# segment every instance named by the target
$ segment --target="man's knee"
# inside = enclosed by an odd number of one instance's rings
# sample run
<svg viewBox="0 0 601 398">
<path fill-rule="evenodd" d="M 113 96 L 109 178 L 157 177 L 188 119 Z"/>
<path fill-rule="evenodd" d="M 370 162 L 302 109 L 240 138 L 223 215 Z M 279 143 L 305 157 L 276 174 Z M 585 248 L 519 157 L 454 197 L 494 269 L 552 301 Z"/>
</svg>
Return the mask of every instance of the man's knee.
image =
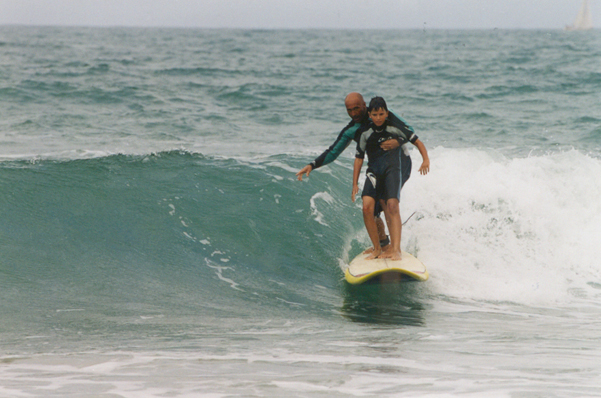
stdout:
<svg viewBox="0 0 601 398">
<path fill-rule="evenodd" d="M 398 200 L 394 199 L 389 199 L 386 204 L 389 214 L 394 215 L 398 214 L 399 212 L 399 204 Z"/>
</svg>

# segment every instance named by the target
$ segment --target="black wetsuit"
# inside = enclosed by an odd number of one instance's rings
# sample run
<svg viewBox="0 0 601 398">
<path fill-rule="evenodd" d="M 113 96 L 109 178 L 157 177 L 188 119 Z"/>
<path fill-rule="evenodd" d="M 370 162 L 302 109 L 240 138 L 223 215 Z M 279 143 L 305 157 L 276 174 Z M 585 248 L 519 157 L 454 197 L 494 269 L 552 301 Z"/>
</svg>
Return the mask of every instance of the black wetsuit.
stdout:
<svg viewBox="0 0 601 398">
<path fill-rule="evenodd" d="M 341 131 L 332 145 L 310 163 L 313 170 L 326 165 L 334 161 L 349 145 L 353 140 L 358 142 L 360 134 L 370 123 L 370 120 L 366 118 L 362 123 L 352 121 L 347 124 Z M 412 166 L 411 158 L 405 149 L 401 147 L 400 154 L 397 150 L 397 155 L 400 155 L 401 169 L 401 187 L 410 177 Z M 412 133 L 414 129 L 401 118 L 397 116 L 390 110 L 388 120 L 391 124 L 408 133 Z M 382 210 L 379 202 L 377 200 L 373 215 L 378 216 Z M 385 240 L 381 241 L 381 245 L 384 246 L 390 243 L 388 236 Z"/>
<path fill-rule="evenodd" d="M 371 122 L 367 117 L 363 122 L 359 123 L 352 121 L 347 124 L 341 131 L 332 145 L 310 163 L 313 169 L 317 169 L 334 161 L 349 145 L 353 141 L 358 142 L 360 134 Z M 405 122 L 402 118 L 397 116 L 391 111 L 389 111 L 388 121 L 396 127 L 407 133 L 413 133 L 413 128 Z M 411 170 L 411 160 L 407 152 L 401 150 L 402 176 L 402 185 L 409 179 Z"/>
<path fill-rule="evenodd" d="M 410 158 L 406 156 L 401 156 L 402 146 L 408 142 L 415 143 L 418 138 L 410 127 L 400 119 L 392 115 L 380 128 L 371 123 L 357 131 L 357 150 L 356 157 L 363 159 L 367 153 L 368 161 L 367 178 L 363 189 L 362 196 L 369 196 L 374 198 L 387 200 L 393 198 L 400 199 L 400 190 L 405 178 L 401 176 L 402 158 Z M 381 143 L 390 139 L 398 139 L 400 146 L 393 150 L 385 151 L 380 147 Z"/>
</svg>

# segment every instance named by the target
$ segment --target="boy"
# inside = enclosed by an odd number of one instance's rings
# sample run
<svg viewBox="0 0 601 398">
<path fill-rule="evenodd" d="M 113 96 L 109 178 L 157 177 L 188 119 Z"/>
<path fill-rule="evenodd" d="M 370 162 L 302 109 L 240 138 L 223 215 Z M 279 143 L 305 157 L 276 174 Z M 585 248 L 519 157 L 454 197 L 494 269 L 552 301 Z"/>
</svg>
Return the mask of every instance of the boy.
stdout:
<svg viewBox="0 0 601 398">
<path fill-rule="evenodd" d="M 372 122 L 362 130 L 357 132 L 359 136 L 353 174 L 353 182 L 352 197 L 353 203 L 359 190 L 358 182 L 365 155 L 367 154 L 368 160 L 367 176 L 362 194 L 364 223 L 373 245 L 373 252 L 366 259 L 389 258 L 393 260 L 401 260 L 401 251 L 400 244 L 402 223 L 401 223 L 399 206 L 401 183 L 400 171 L 401 167 L 399 153 L 401 146 L 409 141 L 418 148 L 423 160 L 419 170 L 423 176 L 429 172 L 429 159 L 425 146 L 413 132 L 401 130 L 388 122 L 388 109 L 386 103 L 382 97 L 375 97 L 370 101 L 368 112 Z M 382 252 L 373 215 L 376 200 L 379 200 L 385 212 L 391 239 L 391 244 L 387 252 Z M 391 138 L 397 139 L 401 145 L 393 150 L 385 151 L 380 147 L 380 143 Z"/>
</svg>

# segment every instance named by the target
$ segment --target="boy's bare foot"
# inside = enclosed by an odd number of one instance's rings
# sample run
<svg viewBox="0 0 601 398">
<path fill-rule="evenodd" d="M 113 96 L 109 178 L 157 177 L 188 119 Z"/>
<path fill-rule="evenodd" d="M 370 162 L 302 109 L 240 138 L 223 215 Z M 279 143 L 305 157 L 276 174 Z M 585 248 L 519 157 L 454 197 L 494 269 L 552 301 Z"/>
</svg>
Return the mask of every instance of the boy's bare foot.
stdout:
<svg viewBox="0 0 601 398">
<path fill-rule="evenodd" d="M 389 257 L 393 254 L 392 247 L 393 246 L 388 245 L 385 250 L 384 247 L 381 256 L 381 258 L 391 258 Z"/>
<path fill-rule="evenodd" d="M 364 250 L 363 254 L 369 254 L 373 252 L 375 248 L 371 247 L 365 250 Z M 381 249 L 382 253 L 391 248 L 390 243 L 389 245 L 383 246 L 381 246 Z"/>
<path fill-rule="evenodd" d="M 396 252 L 392 250 L 392 248 L 381 254 L 379 258 L 384 258 L 389 259 L 393 261 L 398 261 L 402 260 L 402 257 L 400 252 Z"/>
<path fill-rule="evenodd" d="M 402 260 L 402 256 L 400 252 L 395 252 L 397 253 L 393 253 L 391 257 L 389 259 L 393 261 L 400 261 Z"/>
</svg>

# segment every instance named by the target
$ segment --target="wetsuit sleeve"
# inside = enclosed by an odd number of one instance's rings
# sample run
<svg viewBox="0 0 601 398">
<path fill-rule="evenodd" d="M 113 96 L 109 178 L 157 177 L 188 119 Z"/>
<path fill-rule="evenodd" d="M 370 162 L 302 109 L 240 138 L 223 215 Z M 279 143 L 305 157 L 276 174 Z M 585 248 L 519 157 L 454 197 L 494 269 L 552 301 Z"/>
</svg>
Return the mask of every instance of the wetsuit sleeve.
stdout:
<svg viewBox="0 0 601 398">
<path fill-rule="evenodd" d="M 405 120 L 390 110 L 388 119 L 390 124 L 395 127 L 399 129 L 406 137 L 405 139 L 399 138 L 399 143 L 402 145 L 408 141 L 414 144 L 419 137 L 415 133 L 414 128 L 408 124 Z"/>
<path fill-rule="evenodd" d="M 313 161 L 310 164 L 313 169 L 319 168 L 332 162 L 346 149 L 354 138 L 356 131 L 360 125 L 356 123 L 350 122 L 340 133 L 334 143 Z"/>
<path fill-rule="evenodd" d="M 357 141 L 357 145 L 355 157 L 356 158 L 364 159 L 365 158 L 365 154 L 367 141 L 367 134 L 362 133 L 356 137 L 358 142 Z"/>
</svg>

